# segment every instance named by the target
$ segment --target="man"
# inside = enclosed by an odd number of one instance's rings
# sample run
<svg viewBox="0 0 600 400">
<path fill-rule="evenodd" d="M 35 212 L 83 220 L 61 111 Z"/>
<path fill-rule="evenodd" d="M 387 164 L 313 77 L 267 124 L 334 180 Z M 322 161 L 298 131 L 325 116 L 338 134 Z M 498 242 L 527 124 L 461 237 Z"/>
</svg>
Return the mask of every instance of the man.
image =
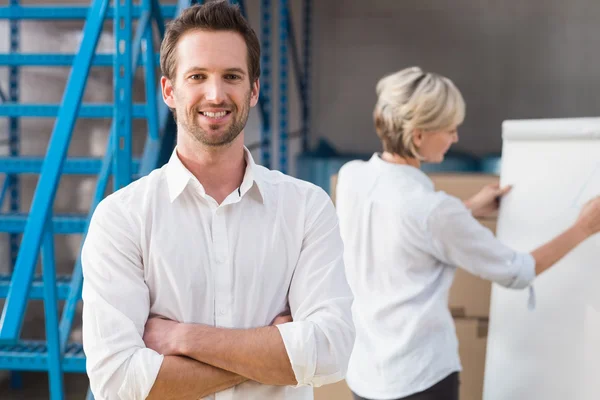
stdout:
<svg viewBox="0 0 600 400">
<path fill-rule="evenodd" d="M 315 186 L 256 165 L 244 144 L 244 130 L 250 107 L 255 107 L 259 96 L 260 48 L 255 34 L 236 8 L 222 1 L 189 8 L 169 26 L 161 47 L 162 91 L 164 102 L 173 110 L 177 121 L 177 146 L 167 165 L 108 197 L 96 208 L 83 249 L 83 339 L 92 391 L 97 399 L 196 399 L 209 396 L 216 399 L 312 399 L 312 388 L 343 379 L 355 336 L 350 311 L 352 299 L 344 274 L 343 251 L 336 214 L 326 194 Z"/>
</svg>

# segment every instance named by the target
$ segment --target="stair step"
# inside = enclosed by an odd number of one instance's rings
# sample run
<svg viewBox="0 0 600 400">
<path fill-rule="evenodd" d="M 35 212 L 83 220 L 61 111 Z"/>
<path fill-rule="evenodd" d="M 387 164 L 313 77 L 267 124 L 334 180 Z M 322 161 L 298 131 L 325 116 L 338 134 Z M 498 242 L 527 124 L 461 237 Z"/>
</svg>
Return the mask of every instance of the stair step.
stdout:
<svg viewBox="0 0 600 400">
<path fill-rule="evenodd" d="M 37 341 L 23 340 L 13 344 L 8 344 L 0 345 L 0 370 L 15 370 L 44 371 L 48 371 L 48 361 L 47 346 L 45 341 Z M 86 371 L 85 366 L 85 356 L 82 344 L 78 343 L 68 343 L 66 347 L 64 356 L 62 362 L 63 371 L 69 373 L 83 373 Z"/>
<path fill-rule="evenodd" d="M 53 225 L 53 232 L 59 234 L 76 234 L 84 232 L 87 220 L 87 215 L 65 214 L 63 215 L 54 215 L 52 219 Z M 0 213 L 0 232 L 13 233 L 21 233 L 24 231 L 28 217 L 28 214 L 22 213 Z"/>
<path fill-rule="evenodd" d="M 82 6 L 76 6 L 54 5 L 52 6 L 4 6 L 0 7 L 0 19 L 17 19 L 22 20 L 29 19 L 52 20 L 86 19 L 90 7 Z M 161 7 L 163 18 L 171 18 L 176 15 L 177 5 L 165 5 Z M 143 12 L 141 6 L 132 6 L 132 14 L 134 18 L 139 18 Z M 108 7 L 106 18 L 114 18 L 114 7 Z"/>
<path fill-rule="evenodd" d="M 40 174 L 44 160 L 44 157 L 0 157 L 0 173 L 15 174 Z M 103 160 L 99 158 L 79 157 L 74 157 L 66 160 L 63 167 L 63 174 L 86 175 L 95 175 L 99 174 L 101 169 Z M 133 173 L 136 174 L 139 168 L 140 159 L 132 159 L 132 165 Z"/>
<path fill-rule="evenodd" d="M 56 277 L 57 285 L 57 296 L 59 300 L 65 300 L 67 297 L 69 292 L 71 277 L 70 275 L 59 275 Z M 41 274 L 40 276 L 35 276 L 29 293 L 29 299 L 39 300 L 43 300 L 43 289 L 44 285 Z M 6 275 L 0 275 L 0 298 L 4 299 L 7 297 L 10 285 L 12 275 Z"/>
<path fill-rule="evenodd" d="M 0 117 L 56 117 L 61 106 L 57 104 L 35 104 L 9 103 L 0 104 Z M 81 118 L 112 118 L 114 115 L 114 105 L 111 103 L 81 104 L 78 116 Z M 132 108 L 132 114 L 133 118 L 145 118 L 146 114 L 146 104 L 134 104 Z"/>
<path fill-rule="evenodd" d="M 72 66 L 75 56 L 74 54 L 59 54 L 42 53 L 38 54 L 0 54 L 0 65 L 5 66 L 40 66 L 49 67 Z M 114 62 L 114 54 L 96 54 L 92 62 L 92 66 L 112 67 Z M 145 60 L 140 56 L 140 60 L 138 61 L 138 65 L 145 65 Z M 155 61 L 155 65 L 159 65 L 159 55 L 157 52 Z"/>
</svg>

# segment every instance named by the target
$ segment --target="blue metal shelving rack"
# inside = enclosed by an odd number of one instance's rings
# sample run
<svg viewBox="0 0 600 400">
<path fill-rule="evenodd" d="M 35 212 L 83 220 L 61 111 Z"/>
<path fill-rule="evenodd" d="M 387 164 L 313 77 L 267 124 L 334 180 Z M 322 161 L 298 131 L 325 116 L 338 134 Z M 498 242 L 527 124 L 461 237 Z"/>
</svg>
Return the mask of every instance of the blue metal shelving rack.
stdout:
<svg viewBox="0 0 600 400">
<path fill-rule="evenodd" d="M 13 273 L 8 276 L 0 276 L 0 297 L 6 300 L 0 320 L 0 369 L 15 370 L 48 371 L 50 399 L 64 399 L 63 373 L 85 373 L 85 358 L 81 344 L 68 342 L 76 311 L 76 306 L 81 297 L 82 280 L 81 263 L 77 259 L 71 276 L 56 276 L 54 234 L 85 234 L 91 216 L 96 206 L 103 198 L 111 178 L 114 190 L 120 189 L 138 176 L 143 176 L 166 161 L 174 145 L 175 132 L 173 119 L 159 95 L 156 72 L 158 57 L 153 39 L 153 27 L 157 29 L 159 38 L 164 34 L 165 20 L 172 17 L 195 1 L 179 0 L 177 5 L 161 5 L 158 0 L 120 0 L 111 5 L 110 0 L 92 0 L 89 7 L 61 5 L 39 6 L 21 6 L 18 0 L 10 0 L 8 6 L 0 6 L 0 19 L 8 19 L 10 24 L 10 52 L 0 55 L 0 67 L 9 67 L 9 85 L 7 95 L 0 89 L 0 118 L 8 118 L 9 157 L 0 157 L 0 173 L 6 176 L 0 195 L 0 205 L 9 197 L 9 212 L 0 214 L 0 231 L 10 234 Z M 311 0 L 304 0 L 303 65 L 300 64 L 287 0 L 278 0 L 280 61 L 279 82 L 280 143 L 279 170 L 287 171 L 288 50 L 293 60 L 301 99 L 303 143 L 308 143 L 308 98 Z M 76 54 L 23 54 L 19 52 L 19 20 L 85 20 L 81 44 Z M 258 0 L 260 4 L 260 39 L 262 43 L 260 113 L 262 122 L 260 143 L 262 163 L 271 167 L 272 72 L 271 27 L 273 23 L 271 0 Z M 19 104 L 19 71 L 28 66 L 71 66 L 71 72 L 60 104 Z M 65 174 L 98 176 L 97 184 L 91 207 L 87 215 L 56 215 L 52 210 L 59 180 Z M 88 157 L 66 158 L 76 118 L 112 118 L 112 123 L 106 154 L 102 159 Z M 45 157 L 23 157 L 19 155 L 19 120 L 32 117 L 56 119 Z M 82 99 L 91 66 L 113 67 L 114 102 L 106 104 L 83 104 Z M 27 341 L 19 338 L 28 300 L 43 300 L 45 308 L 46 341 Z M 19 178 L 21 174 L 40 174 L 29 214 L 20 211 Z M 131 142 L 132 136 L 131 123 L 134 118 L 147 119 L 148 132 L 142 157 L 132 157 Z M 95 49 L 106 18 L 112 18 L 115 36 L 115 54 L 96 54 Z M 132 98 L 133 75 L 139 65 L 145 69 L 146 102 L 134 105 Z M 41 254 L 42 275 L 35 275 L 36 264 Z M 62 314 L 58 315 L 58 300 L 65 301 Z M 242 13 L 246 13 L 244 1 L 238 0 Z M 136 32 L 132 34 L 133 20 L 137 20 Z"/>
<path fill-rule="evenodd" d="M 278 139 L 279 151 L 279 162 L 278 169 L 288 174 L 289 162 L 289 140 L 291 136 L 289 128 L 289 90 L 288 83 L 290 75 L 290 57 L 299 96 L 301 120 L 300 135 L 303 153 L 308 150 L 310 134 L 310 82 L 312 13 L 312 0 L 302 0 L 302 37 L 303 41 L 302 52 L 302 62 L 300 58 L 289 0 L 278 0 L 279 20 L 278 28 L 279 44 L 279 100 L 278 107 L 279 135 Z"/>
<path fill-rule="evenodd" d="M 64 399 L 63 372 L 85 372 L 85 359 L 81 344 L 69 342 L 69 337 L 81 291 L 82 277 L 80 259 L 76 263 L 71 276 L 55 276 L 54 234 L 85 234 L 92 211 L 103 197 L 111 177 L 115 190 L 127 185 L 137 175 L 146 174 L 159 165 L 161 144 L 174 133 L 168 130 L 169 111 L 157 95 L 155 70 L 158 62 L 152 35 L 155 20 L 160 34 L 164 33 L 164 20 L 190 4 L 182 1 L 176 6 L 160 6 L 157 0 L 142 0 L 138 6 L 131 0 L 121 0 L 111 7 L 108 0 L 93 0 L 89 7 L 56 6 L 44 7 L 20 6 L 17 0 L 12 0 L 8 6 L 0 8 L 0 18 L 11 20 L 11 53 L 0 55 L 0 65 L 10 67 L 9 96 L 1 96 L 9 102 L 0 103 L 0 117 L 8 117 L 10 157 L 0 157 L 0 172 L 7 175 L 0 199 L 10 195 L 10 213 L 0 215 L 0 231 L 11 234 L 11 249 L 15 255 L 13 275 L 0 277 L 0 296 L 6 299 L 0 323 L 0 369 L 49 371 L 50 399 Z M 18 49 L 19 19 L 86 19 L 79 52 L 73 55 L 53 54 L 20 54 Z M 18 99 L 18 68 L 29 66 L 68 66 L 72 66 L 61 104 L 19 104 Z M 98 181 L 92 206 L 87 215 L 53 215 L 52 207 L 59 180 L 62 174 L 98 175 Z M 108 148 L 103 159 L 66 157 L 75 121 L 81 118 L 113 118 Z M 18 157 L 19 119 L 25 117 L 55 118 L 55 123 L 45 157 Z M 90 66 L 114 67 L 114 104 L 81 104 Z M 33 299 L 44 300 L 46 327 L 46 340 L 42 342 L 20 340 L 20 333 L 27 302 Z M 18 178 L 20 174 L 40 174 L 31 208 L 28 214 L 19 213 Z M 148 134 L 142 159 L 133 159 L 131 151 L 131 122 L 133 118 L 147 118 Z M 105 18 L 113 18 L 116 38 L 115 54 L 94 54 Z M 131 93 L 133 74 L 139 64 L 144 65 L 146 82 L 146 103 L 133 105 Z M 42 276 L 35 276 L 35 268 L 41 252 Z M 58 300 L 65 300 L 62 316 L 58 316 Z M 132 37 L 132 19 L 137 19 L 136 35 Z M 17 235 L 23 233 L 19 247 Z"/>
</svg>

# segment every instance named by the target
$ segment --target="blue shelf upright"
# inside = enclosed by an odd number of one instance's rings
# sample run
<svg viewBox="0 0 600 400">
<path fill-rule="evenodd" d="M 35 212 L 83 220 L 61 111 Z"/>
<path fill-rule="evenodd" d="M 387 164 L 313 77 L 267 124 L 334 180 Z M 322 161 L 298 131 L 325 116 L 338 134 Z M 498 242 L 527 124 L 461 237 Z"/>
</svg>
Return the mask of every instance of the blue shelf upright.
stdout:
<svg viewBox="0 0 600 400">
<path fill-rule="evenodd" d="M 279 20 L 278 28 L 279 40 L 279 102 L 278 106 L 279 116 L 279 169 L 286 174 L 289 168 L 289 140 L 296 136 L 300 136 L 302 152 L 306 152 L 309 146 L 310 108 L 310 72 L 312 0 L 302 0 L 302 35 L 303 43 L 301 60 L 296 36 L 289 0 L 278 0 Z M 288 82 L 291 74 L 293 74 L 299 98 L 301 121 L 301 126 L 298 133 L 291 133 L 289 127 L 290 103 Z"/>
<path fill-rule="evenodd" d="M 287 173 L 288 169 L 288 51 L 289 29 L 289 8 L 288 0 L 279 0 L 279 92 L 279 170 L 283 173 Z"/>
</svg>

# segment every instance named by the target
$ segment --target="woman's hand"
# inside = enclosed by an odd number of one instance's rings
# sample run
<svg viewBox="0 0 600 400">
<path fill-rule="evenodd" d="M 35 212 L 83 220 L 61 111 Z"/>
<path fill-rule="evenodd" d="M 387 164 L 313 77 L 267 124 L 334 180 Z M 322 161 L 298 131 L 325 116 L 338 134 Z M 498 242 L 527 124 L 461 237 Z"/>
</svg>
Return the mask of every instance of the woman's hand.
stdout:
<svg viewBox="0 0 600 400">
<path fill-rule="evenodd" d="M 599 196 L 592 199 L 585 204 L 582 209 L 575 224 L 588 236 L 590 236 L 600 232 L 600 196 Z"/>
<path fill-rule="evenodd" d="M 465 201 L 464 203 L 471 211 L 474 217 L 483 217 L 489 215 L 498 210 L 499 204 L 501 197 L 508 193 L 512 186 L 507 186 L 500 188 L 499 184 L 491 184 L 485 186 L 475 195 L 471 198 Z"/>
</svg>

